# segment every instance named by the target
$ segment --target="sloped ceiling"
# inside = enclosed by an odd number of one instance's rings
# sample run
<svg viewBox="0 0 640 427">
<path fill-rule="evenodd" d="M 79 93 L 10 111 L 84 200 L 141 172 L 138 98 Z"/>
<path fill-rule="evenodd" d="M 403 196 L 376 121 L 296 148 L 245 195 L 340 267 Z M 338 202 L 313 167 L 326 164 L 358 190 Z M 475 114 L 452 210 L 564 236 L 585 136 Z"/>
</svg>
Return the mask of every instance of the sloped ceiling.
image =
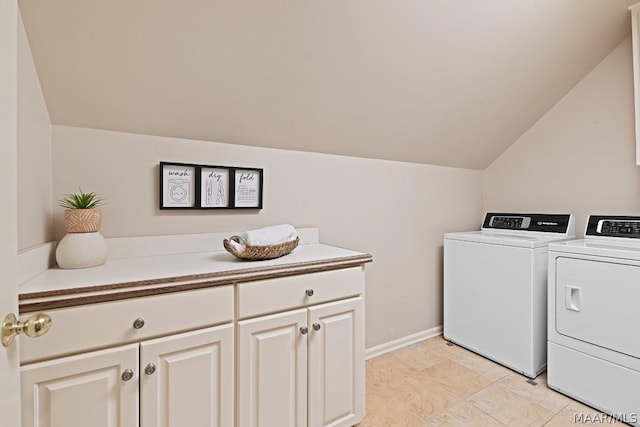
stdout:
<svg viewBox="0 0 640 427">
<path fill-rule="evenodd" d="M 630 33 L 629 0 L 179 0 L 20 0 L 21 11 L 52 122 L 56 124 L 240 144 L 479 169 L 484 169 L 520 136 Z"/>
</svg>

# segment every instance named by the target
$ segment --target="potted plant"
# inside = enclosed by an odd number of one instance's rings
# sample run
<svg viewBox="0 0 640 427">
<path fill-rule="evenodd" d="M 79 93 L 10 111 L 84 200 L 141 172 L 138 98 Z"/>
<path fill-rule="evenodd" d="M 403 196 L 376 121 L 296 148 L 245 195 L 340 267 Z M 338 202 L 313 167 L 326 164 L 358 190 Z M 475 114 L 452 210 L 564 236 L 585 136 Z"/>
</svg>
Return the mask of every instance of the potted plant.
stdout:
<svg viewBox="0 0 640 427">
<path fill-rule="evenodd" d="M 56 260 L 59 267 L 65 269 L 85 268 L 98 266 L 105 263 L 108 255 L 108 246 L 104 238 L 99 232 L 102 222 L 102 211 L 98 208 L 105 203 L 103 198 L 94 192 L 85 193 L 80 189 L 78 193 L 64 195 L 58 201 L 59 205 L 65 209 L 64 215 L 66 234 L 59 242 L 56 249 Z"/>
<path fill-rule="evenodd" d="M 65 224 L 65 228 L 68 233 L 79 233 L 96 232 L 100 229 L 102 222 L 102 211 L 98 208 L 104 204 L 104 199 L 94 192 L 85 193 L 79 188 L 79 193 L 65 194 L 59 201 L 59 205 L 66 209 L 64 214 Z"/>
</svg>

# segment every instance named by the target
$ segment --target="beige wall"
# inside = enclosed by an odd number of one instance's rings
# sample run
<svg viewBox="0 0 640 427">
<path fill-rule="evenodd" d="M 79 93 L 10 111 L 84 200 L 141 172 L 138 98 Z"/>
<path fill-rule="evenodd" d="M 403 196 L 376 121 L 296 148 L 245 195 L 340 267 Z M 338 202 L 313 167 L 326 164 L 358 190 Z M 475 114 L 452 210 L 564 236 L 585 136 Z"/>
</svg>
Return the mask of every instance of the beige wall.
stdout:
<svg viewBox="0 0 640 427">
<path fill-rule="evenodd" d="M 100 192 L 105 198 L 103 234 L 107 237 L 244 230 L 277 223 L 289 223 L 301 227 L 319 227 L 322 242 L 372 253 L 375 261 L 367 266 L 367 347 L 373 346 L 442 325 L 442 240 L 444 232 L 477 229 L 481 215 L 481 172 L 477 171 L 406 163 L 260 148 L 68 127 L 53 126 L 53 197 L 78 189 Z M 264 168 L 264 208 L 260 211 L 159 211 L 158 206 L 158 165 L 160 161 L 255 167 Z M 62 235 L 62 208 L 55 208 L 56 238 Z"/>
<path fill-rule="evenodd" d="M 633 100 L 630 39 L 626 40 L 484 172 L 398 162 L 268 149 L 59 126 L 53 127 L 53 153 L 49 154 L 42 106 L 35 95 L 34 77 L 28 78 L 21 96 L 31 93 L 27 117 L 38 126 L 38 136 L 26 138 L 29 122 L 22 126 L 20 173 L 19 215 L 23 218 L 19 236 L 22 248 L 63 236 L 61 208 L 53 207 L 54 232 L 47 209 L 63 193 L 75 191 L 78 187 L 103 194 L 107 199 L 103 232 L 106 237 L 242 230 L 286 221 L 300 227 L 319 226 L 323 242 L 373 253 L 375 262 L 367 266 L 367 346 L 370 347 L 442 324 L 442 233 L 477 229 L 483 210 L 570 212 L 576 215 L 580 235 L 588 213 L 640 214 L 640 171 L 634 162 Z M 265 208 L 259 212 L 215 211 L 159 211 L 157 169 L 159 161 L 168 161 L 261 167 L 265 169 Z M 52 191 L 46 184 L 50 172 L 53 179 Z M 54 165 L 51 172 L 47 171 L 49 155 Z"/>
<path fill-rule="evenodd" d="M 49 241 L 53 239 L 51 170 L 51 124 L 21 18 L 18 23 L 18 106 L 17 110 L 18 120 L 18 149 L 18 249 L 22 250 Z"/>
<path fill-rule="evenodd" d="M 631 42 L 629 37 L 622 43 L 582 81 L 494 162 L 484 171 L 484 210 L 566 212 L 576 214 L 577 224 L 576 233 L 582 237 L 588 214 L 617 214 L 640 215 L 640 167 L 635 165 L 635 147 Z"/>
</svg>

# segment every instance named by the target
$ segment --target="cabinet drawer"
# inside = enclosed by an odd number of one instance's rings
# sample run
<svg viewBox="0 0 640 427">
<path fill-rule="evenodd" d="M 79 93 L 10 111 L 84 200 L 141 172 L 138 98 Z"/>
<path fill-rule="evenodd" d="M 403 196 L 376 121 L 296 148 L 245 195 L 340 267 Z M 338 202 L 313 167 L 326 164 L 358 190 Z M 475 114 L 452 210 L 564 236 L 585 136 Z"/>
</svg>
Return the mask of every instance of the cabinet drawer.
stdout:
<svg viewBox="0 0 640 427">
<path fill-rule="evenodd" d="M 47 334 L 35 339 L 21 337 L 20 348 L 21 364 L 33 361 L 105 347 L 112 345 L 138 341 L 152 337 L 228 322 L 233 319 L 233 286 L 229 285 L 197 290 L 171 293 L 155 296 L 80 306 L 46 311 L 52 317 L 52 327 Z M 145 321 L 142 327 L 136 329 L 133 324 L 138 319 Z"/>
<path fill-rule="evenodd" d="M 361 266 L 345 269 L 281 278 L 264 280 L 252 282 L 237 284 L 238 298 L 238 318 L 245 318 L 300 307 L 312 305 L 319 303 L 358 295 L 364 292 L 364 272 Z M 312 291 L 312 295 L 307 295 L 307 290 Z"/>
</svg>

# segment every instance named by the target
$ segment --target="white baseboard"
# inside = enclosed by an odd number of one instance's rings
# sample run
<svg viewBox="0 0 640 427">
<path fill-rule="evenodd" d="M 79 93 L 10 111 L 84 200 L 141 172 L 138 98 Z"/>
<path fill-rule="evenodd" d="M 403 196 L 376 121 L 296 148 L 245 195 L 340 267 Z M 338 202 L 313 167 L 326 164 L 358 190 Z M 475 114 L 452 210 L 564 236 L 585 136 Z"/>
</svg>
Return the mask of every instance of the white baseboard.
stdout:
<svg viewBox="0 0 640 427">
<path fill-rule="evenodd" d="M 443 326 L 438 326 L 433 328 L 416 333 L 385 343 L 369 348 L 365 350 L 365 357 L 367 360 L 399 349 L 443 334 Z"/>
</svg>

